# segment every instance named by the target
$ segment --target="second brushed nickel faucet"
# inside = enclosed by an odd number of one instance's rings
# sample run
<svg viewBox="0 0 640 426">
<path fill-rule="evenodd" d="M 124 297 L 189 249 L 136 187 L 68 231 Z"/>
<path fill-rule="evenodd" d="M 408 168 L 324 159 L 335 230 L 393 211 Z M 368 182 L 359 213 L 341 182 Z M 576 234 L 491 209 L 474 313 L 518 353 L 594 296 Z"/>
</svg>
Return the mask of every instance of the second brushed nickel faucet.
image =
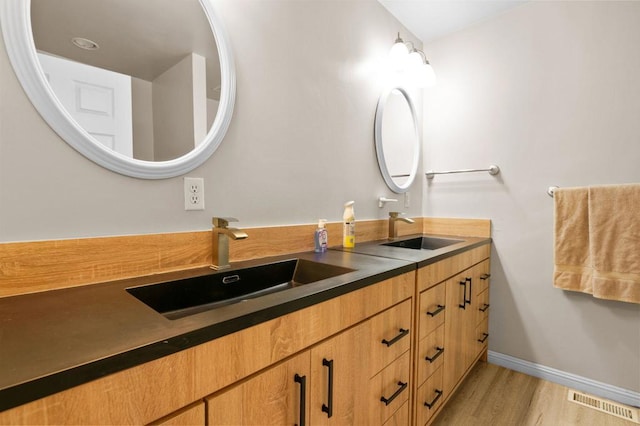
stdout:
<svg viewBox="0 0 640 426">
<path fill-rule="evenodd" d="M 249 238 L 248 237 L 247 233 L 237 228 L 228 228 L 229 222 L 237 222 L 238 219 L 230 217 L 220 218 L 222 217 L 213 217 L 212 220 L 213 227 L 212 231 L 213 241 L 213 251 L 211 268 L 217 270 L 222 270 L 230 267 L 229 256 L 229 238 L 236 240 Z"/>
<path fill-rule="evenodd" d="M 400 221 L 411 224 L 415 222 L 413 219 L 407 218 L 400 216 L 404 213 L 396 212 L 389 212 L 389 239 L 393 239 L 397 237 L 397 233 L 396 222 Z"/>
</svg>

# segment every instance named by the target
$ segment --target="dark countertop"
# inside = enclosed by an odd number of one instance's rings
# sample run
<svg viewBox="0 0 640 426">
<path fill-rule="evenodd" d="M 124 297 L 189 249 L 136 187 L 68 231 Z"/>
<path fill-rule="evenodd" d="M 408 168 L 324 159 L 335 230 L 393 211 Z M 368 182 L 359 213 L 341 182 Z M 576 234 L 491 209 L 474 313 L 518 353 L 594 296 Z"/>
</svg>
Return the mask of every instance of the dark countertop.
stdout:
<svg viewBox="0 0 640 426">
<path fill-rule="evenodd" d="M 333 248 L 325 253 L 306 252 L 233 263 L 233 269 L 217 272 L 207 267 L 19 296 L 0 298 L 0 412 L 96 379 L 200 344 L 416 269 L 490 242 L 491 238 L 449 237 L 463 241 L 438 250 L 415 250 L 379 245 L 390 240 L 360 243 L 353 249 Z M 349 268 L 355 271 L 328 279 L 173 320 L 167 318 L 146 305 L 127 292 L 126 288 L 205 275 L 228 273 L 234 270 L 292 258 L 300 258 Z M 422 235 L 400 237 L 396 240 L 405 240 Z"/>
<path fill-rule="evenodd" d="M 188 348 L 393 277 L 414 270 L 417 266 L 412 262 L 332 250 L 325 253 L 308 252 L 233 263 L 232 268 L 218 273 L 207 267 L 19 296 L 0 298 L 0 412 L 90 381 Z M 236 269 L 292 258 L 300 258 L 349 268 L 355 271 L 324 280 L 173 320 L 168 319 L 132 296 L 125 289 L 129 287 L 219 273 L 227 274 Z"/>
<path fill-rule="evenodd" d="M 485 237 L 464 237 L 447 235 L 425 234 L 414 234 L 400 237 L 393 239 L 389 239 L 360 243 L 356 243 L 356 248 L 331 247 L 331 249 L 347 252 L 365 254 L 385 258 L 390 258 L 404 260 L 413 262 L 420 268 L 477 247 L 491 243 L 491 238 Z M 404 241 L 423 236 L 456 240 L 460 240 L 460 242 L 439 249 L 431 250 L 417 250 L 399 247 L 381 245 L 390 242 Z"/>
</svg>

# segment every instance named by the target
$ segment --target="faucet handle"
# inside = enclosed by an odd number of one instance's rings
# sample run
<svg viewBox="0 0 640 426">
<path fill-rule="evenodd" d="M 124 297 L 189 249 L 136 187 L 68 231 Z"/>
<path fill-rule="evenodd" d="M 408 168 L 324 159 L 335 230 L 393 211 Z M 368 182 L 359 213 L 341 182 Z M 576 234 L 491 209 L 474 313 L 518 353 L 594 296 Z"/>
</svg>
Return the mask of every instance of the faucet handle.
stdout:
<svg viewBox="0 0 640 426">
<path fill-rule="evenodd" d="M 227 228 L 229 224 L 229 222 L 238 222 L 238 219 L 231 217 L 214 217 L 213 216 L 212 221 L 213 226 L 221 228 Z"/>
</svg>

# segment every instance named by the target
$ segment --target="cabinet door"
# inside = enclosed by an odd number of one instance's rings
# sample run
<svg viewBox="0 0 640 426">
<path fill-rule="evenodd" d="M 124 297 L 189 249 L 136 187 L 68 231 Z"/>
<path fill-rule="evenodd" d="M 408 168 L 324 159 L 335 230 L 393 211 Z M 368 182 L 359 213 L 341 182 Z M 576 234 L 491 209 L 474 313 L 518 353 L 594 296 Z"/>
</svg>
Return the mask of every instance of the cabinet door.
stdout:
<svg viewBox="0 0 640 426">
<path fill-rule="evenodd" d="M 446 298 L 445 341 L 446 349 L 444 353 L 444 392 L 448 395 L 462 377 L 467 369 L 469 361 L 470 345 L 475 329 L 474 323 L 475 313 L 470 307 L 468 300 L 473 297 L 469 294 L 469 289 L 472 278 L 469 274 L 461 274 L 451 279 L 446 282 Z"/>
<path fill-rule="evenodd" d="M 310 356 L 309 351 L 305 351 L 286 361 L 268 369 L 252 378 L 219 393 L 207 399 L 208 425 L 302 425 L 307 424 L 308 416 L 310 376 Z"/>
<path fill-rule="evenodd" d="M 368 424 L 368 418 L 367 403 L 368 399 L 369 367 L 369 352 L 370 320 L 346 331 L 311 349 L 311 372 L 313 384 L 311 388 L 310 424 L 317 425 Z"/>
</svg>

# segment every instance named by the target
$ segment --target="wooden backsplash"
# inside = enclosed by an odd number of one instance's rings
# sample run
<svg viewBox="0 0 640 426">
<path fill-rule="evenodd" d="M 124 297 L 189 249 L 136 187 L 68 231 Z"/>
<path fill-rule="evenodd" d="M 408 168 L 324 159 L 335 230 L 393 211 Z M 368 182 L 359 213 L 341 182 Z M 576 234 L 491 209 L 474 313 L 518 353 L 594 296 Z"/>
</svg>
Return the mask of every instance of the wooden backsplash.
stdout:
<svg viewBox="0 0 640 426">
<path fill-rule="evenodd" d="M 211 265 L 212 241 L 211 231 L 193 232 L 140 235 L 12 243 L 0 243 L 0 297 L 78 286 L 132 277 Z M 316 224 L 242 229 L 248 233 L 249 239 L 230 242 L 230 259 L 236 261 L 313 250 L 313 234 Z M 399 235 L 422 233 L 458 236 L 490 237 L 490 221 L 486 219 L 459 219 L 417 218 L 414 224 L 398 224 Z M 387 238 L 388 220 L 357 221 L 356 230 L 356 243 Z M 341 245 L 342 222 L 328 223 L 329 245 Z"/>
</svg>

